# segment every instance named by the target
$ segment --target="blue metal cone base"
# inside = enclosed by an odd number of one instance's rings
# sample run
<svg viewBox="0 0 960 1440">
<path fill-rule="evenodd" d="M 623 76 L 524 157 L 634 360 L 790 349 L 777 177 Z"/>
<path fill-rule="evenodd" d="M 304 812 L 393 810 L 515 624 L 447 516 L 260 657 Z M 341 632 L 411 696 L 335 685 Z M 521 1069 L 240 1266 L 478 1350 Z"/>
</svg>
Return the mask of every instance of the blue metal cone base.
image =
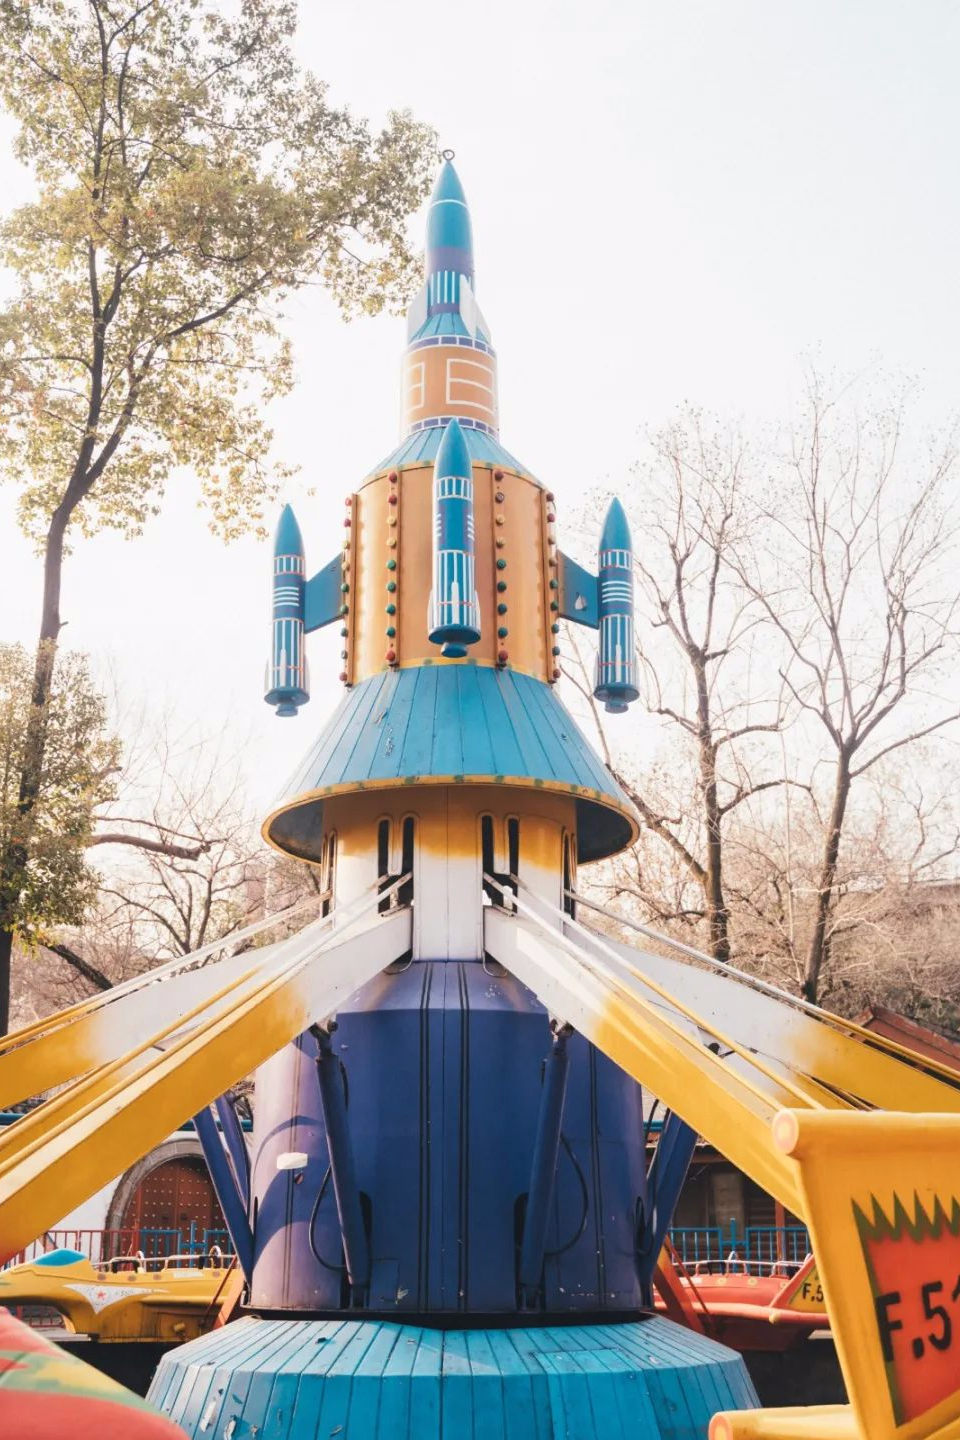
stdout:
<svg viewBox="0 0 960 1440">
<path fill-rule="evenodd" d="M 759 1404 L 740 1355 L 659 1317 L 630 1324 L 442 1331 L 375 1320 L 284 1321 L 248 1318 L 176 1348 L 162 1359 L 148 1395 L 150 1402 L 197 1440 L 219 1437 L 305 1440 L 336 1435 L 337 1440 L 588 1440 L 706 1440 L 709 1418 L 720 1409 L 753 1409 Z"/>
<path fill-rule="evenodd" d="M 639 828 L 632 805 L 588 744 L 552 687 L 524 673 L 467 663 L 463 665 L 426 665 L 376 674 L 349 690 L 285 788 L 277 808 L 265 823 L 264 834 L 273 844 L 298 858 L 312 858 L 322 828 L 320 810 L 326 796 L 362 789 L 372 791 L 394 785 L 484 783 L 544 788 L 577 796 L 579 861 L 604 858 L 624 848 L 635 838 Z"/>
</svg>

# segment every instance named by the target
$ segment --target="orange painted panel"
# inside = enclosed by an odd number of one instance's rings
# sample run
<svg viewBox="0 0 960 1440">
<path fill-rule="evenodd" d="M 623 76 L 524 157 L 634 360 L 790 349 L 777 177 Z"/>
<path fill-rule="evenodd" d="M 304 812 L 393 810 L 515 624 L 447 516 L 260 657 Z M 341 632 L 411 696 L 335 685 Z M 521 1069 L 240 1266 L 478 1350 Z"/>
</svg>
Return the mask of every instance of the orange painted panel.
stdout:
<svg viewBox="0 0 960 1440">
<path fill-rule="evenodd" d="M 494 355 L 467 346 L 439 345 L 413 350 L 404 357 L 402 383 L 402 430 L 407 431 L 414 425 L 427 419 L 453 414 L 477 420 L 496 429 L 498 424 L 497 363 Z"/>
<path fill-rule="evenodd" d="M 385 474 L 366 482 L 354 502 L 350 606 L 354 617 L 351 678 L 355 683 L 385 668 L 387 648 L 394 648 L 400 666 L 431 663 L 460 664 L 465 661 L 444 659 L 428 638 L 428 609 L 432 580 L 433 466 L 421 465 L 403 468 L 394 487 Z M 473 466 L 476 546 L 476 579 L 481 619 L 481 640 L 470 648 L 468 661 L 495 665 L 500 648 L 506 649 L 511 667 L 546 680 L 552 671 L 545 544 L 545 494 L 535 481 L 508 471 L 497 482 L 492 465 Z M 394 640 L 385 635 L 390 623 L 398 630 Z M 510 632 L 504 640 L 496 634 L 501 625 Z M 505 616 L 496 614 L 499 603 L 508 605 Z M 386 606 L 396 604 L 396 615 L 388 616 Z M 388 570 L 389 559 L 397 559 L 397 569 Z M 497 570 L 496 559 L 504 559 L 506 568 Z M 390 505 L 390 493 L 395 490 L 398 503 Z M 496 591 L 499 580 L 508 586 L 504 592 Z"/>
</svg>

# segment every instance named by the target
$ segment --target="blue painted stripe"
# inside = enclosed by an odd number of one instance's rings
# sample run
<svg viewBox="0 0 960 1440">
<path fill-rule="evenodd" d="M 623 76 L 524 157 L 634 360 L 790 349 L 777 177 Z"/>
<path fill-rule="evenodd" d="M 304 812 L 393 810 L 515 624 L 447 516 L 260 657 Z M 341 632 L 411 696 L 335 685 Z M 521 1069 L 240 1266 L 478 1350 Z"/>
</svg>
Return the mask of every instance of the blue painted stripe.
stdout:
<svg viewBox="0 0 960 1440">
<path fill-rule="evenodd" d="M 458 667 L 459 689 L 463 728 L 470 731 L 470 764 L 480 764 L 480 773 L 497 773 L 497 768 L 504 758 L 498 755 L 483 698 L 484 689 L 479 682 L 480 669 L 473 667 Z"/>
<path fill-rule="evenodd" d="M 419 667 L 403 673 L 413 678 L 415 715 L 411 719 L 408 730 L 409 742 L 401 759 L 398 774 L 407 776 L 429 773 L 432 762 L 434 739 L 434 720 L 436 705 L 436 696 L 441 670 L 436 667 Z"/>
<path fill-rule="evenodd" d="M 460 677 L 463 667 L 459 666 L 438 668 L 438 674 L 445 677 L 438 681 L 435 714 L 435 732 L 432 762 L 439 773 L 454 775 L 465 773 L 464 752 L 468 741 L 461 718 Z M 445 678 L 449 673 L 451 680 Z"/>
<path fill-rule="evenodd" d="M 414 710 L 417 670 L 404 670 L 397 673 L 397 683 L 392 692 L 388 717 L 381 729 L 380 739 L 373 767 L 373 773 L 392 778 L 403 774 L 401 768 L 408 741 L 408 729 Z"/>
<path fill-rule="evenodd" d="M 365 685 L 354 690 L 347 696 L 347 715 L 338 717 L 337 734 L 331 737 L 331 742 L 317 758 L 317 770 L 322 774 L 349 771 L 358 781 L 366 778 L 362 771 L 354 771 L 351 764 L 364 724 L 378 702 L 384 687 L 388 671 L 372 677 Z"/>
</svg>

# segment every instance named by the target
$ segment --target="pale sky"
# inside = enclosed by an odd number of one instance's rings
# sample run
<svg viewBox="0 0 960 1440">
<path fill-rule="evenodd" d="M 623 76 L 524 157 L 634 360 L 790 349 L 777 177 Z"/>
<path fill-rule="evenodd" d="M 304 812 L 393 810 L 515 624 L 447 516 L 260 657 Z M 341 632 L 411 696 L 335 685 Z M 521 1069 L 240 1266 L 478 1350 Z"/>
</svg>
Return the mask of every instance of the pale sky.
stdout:
<svg viewBox="0 0 960 1440">
<path fill-rule="evenodd" d="M 595 483 L 613 492 L 640 450 L 640 431 L 660 424 L 684 400 L 748 418 L 787 413 L 803 356 L 816 349 L 828 366 L 855 370 L 880 358 L 886 370 L 919 374 L 930 418 L 957 409 L 960 366 L 959 0 L 627 0 L 399 5 L 393 0 L 302 2 L 300 59 L 331 84 L 333 98 L 378 121 L 389 107 L 410 106 L 454 151 L 473 215 L 478 294 L 499 354 L 503 443 L 557 492 L 561 522 Z M 116 673 L 131 706 L 142 697 L 249 738 L 249 767 L 258 804 L 267 804 L 340 695 L 332 636 L 310 638 L 313 699 L 296 720 L 277 720 L 261 699 L 267 641 L 270 547 L 250 539 L 226 548 L 207 532 L 185 479 L 141 540 L 79 542 L 65 572 L 63 641 Z M 310 291 L 288 306 L 299 376 L 295 394 L 274 409 L 279 455 L 303 468 L 286 494 L 298 511 L 311 574 L 336 550 L 343 497 L 396 442 L 403 321 L 389 317 L 343 324 L 323 294 Z M 38 622 L 41 568 L 12 529 L 12 495 L 1 493 L 0 639 L 33 640 Z M 0 193 L 5 207 L 28 192 L 0 132 Z"/>
</svg>

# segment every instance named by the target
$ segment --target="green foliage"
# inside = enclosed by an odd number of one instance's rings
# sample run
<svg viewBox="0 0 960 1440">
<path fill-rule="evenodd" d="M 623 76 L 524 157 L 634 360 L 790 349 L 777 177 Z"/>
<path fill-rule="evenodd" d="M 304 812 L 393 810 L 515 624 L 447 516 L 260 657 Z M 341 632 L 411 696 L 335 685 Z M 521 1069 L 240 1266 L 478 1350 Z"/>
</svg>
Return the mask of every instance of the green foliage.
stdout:
<svg viewBox="0 0 960 1440">
<path fill-rule="evenodd" d="M 16 210 L 0 231 L 0 262 L 12 270 L 17 290 L 0 318 L 0 474 L 20 485 L 23 528 L 40 538 L 60 519 L 88 534 L 107 526 L 136 535 L 178 469 L 196 474 L 213 526 L 228 538 L 261 520 L 279 470 L 269 464 L 271 432 L 263 421 L 263 404 L 292 384 L 291 355 L 280 333 L 278 304 L 301 284 L 321 281 L 349 315 L 403 302 L 419 278 L 404 222 L 426 193 L 435 153 L 433 133 L 406 113 L 393 113 L 381 133 L 329 102 L 324 84 L 298 69 L 291 50 L 296 6 L 289 0 L 241 0 L 230 6 L 200 0 L 0 0 L 0 99 L 18 123 L 17 154 L 37 178 L 38 200 Z"/>
<path fill-rule="evenodd" d="M 83 860 L 96 808 L 113 797 L 120 753 L 118 741 L 108 732 L 106 706 L 91 677 L 85 656 L 62 652 L 55 661 L 53 693 L 37 713 L 32 704 L 34 661 L 20 645 L 0 645 L 0 852 L 6 857 L 23 856 L 3 887 L 12 905 L 11 926 L 27 941 L 40 937 L 51 925 L 79 922 L 93 894 L 97 877 Z M 29 732 L 38 719 L 44 742 L 36 800 L 26 812 L 21 803 L 21 781 Z"/>
</svg>

